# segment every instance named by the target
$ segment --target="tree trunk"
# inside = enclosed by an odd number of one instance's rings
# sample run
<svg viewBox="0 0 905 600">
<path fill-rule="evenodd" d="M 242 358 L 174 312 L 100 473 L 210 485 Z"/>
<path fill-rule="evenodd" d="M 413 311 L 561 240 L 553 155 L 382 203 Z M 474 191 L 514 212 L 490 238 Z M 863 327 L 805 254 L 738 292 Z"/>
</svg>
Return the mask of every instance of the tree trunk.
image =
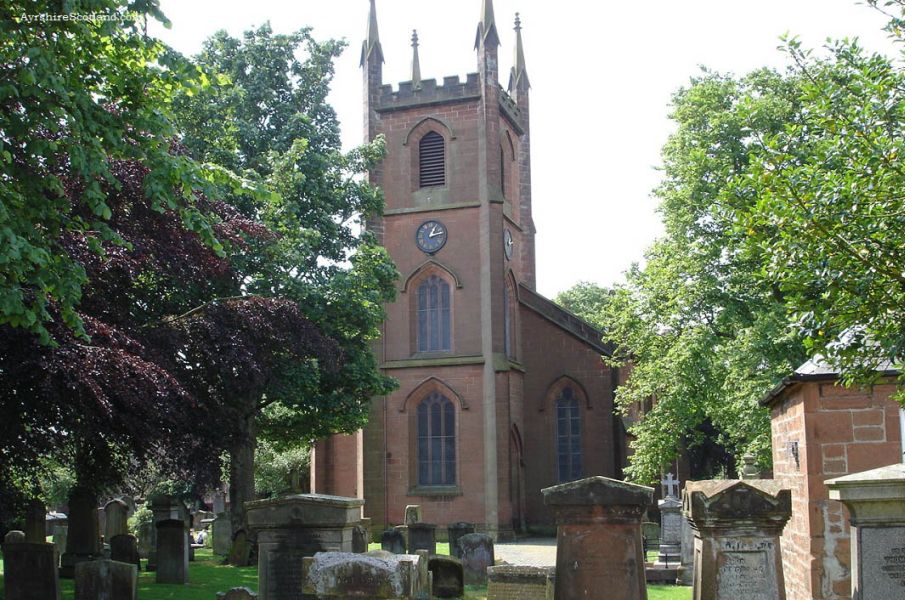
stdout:
<svg viewBox="0 0 905 600">
<path fill-rule="evenodd" d="M 246 566 L 251 553 L 241 546 L 253 544 L 253 540 L 248 531 L 246 525 L 244 503 L 255 499 L 254 472 L 254 456 L 256 445 L 256 429 L 254 415 L 245 418 L 240 425 L 240 434 L 230 450 L 229 488 L 230 508 L 230 521 L 233 544 L 233 549 L 230 553 L 229 562 L 237 566 Z"/>
</svg>

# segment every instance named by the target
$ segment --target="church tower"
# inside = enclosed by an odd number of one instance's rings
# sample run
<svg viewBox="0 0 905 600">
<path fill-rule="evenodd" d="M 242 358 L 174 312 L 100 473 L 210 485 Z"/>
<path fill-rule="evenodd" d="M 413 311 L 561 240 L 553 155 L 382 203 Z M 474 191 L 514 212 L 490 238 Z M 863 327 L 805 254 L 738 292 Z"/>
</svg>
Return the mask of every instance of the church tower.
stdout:
<svg viewBox="0 0 905 600">
<path fill-rule="evenodd" d="M 405 504 L 421 504 L 426 522 L 441 524 L 467 520 L 495 536 L 507 537 L 527 523 L 549 520 L 539 495 L 540 487 L 586 474 L 615 475 L 611 372 L 599 360 L 605 349 L 596 330 L 535 292 L 534 227 L 531 204 L 528 77 L 520 21 L 516 14 L 514 56 L 506 90 L 501 86 L 498 54 L 500 38 L 492 0 L 483 0 L 474 43 L 478 70 L 465 78 L 422 79 L 418 36 L 413 34 L 411 80 L 399 84 L 396 90 L 382 82 L 383 51 L 378 33 L 375 0 L 370 0 L 367 34 L 362 50 L 365 140 L 385 135 L 388 156 L 368 177 L 385 192 L 385 214 L 368 219 L 367 227 L 387 249 L 401 274 L 397 300 L 386 307 L 387 315 L 377 353 L 382 370 L 399 381 L 398 391 L 374 400 L 368 426 L 358 436 L 336 436 L 318 444 L 312 464 L 312 491 L 365 497 L 365 512 L 378 527 L 401 523 Z M 536 444 L 527 438 L 536 435 L 545 438 Z M 528 465 L 526 452 L 538 453 Z"/>
</svg>

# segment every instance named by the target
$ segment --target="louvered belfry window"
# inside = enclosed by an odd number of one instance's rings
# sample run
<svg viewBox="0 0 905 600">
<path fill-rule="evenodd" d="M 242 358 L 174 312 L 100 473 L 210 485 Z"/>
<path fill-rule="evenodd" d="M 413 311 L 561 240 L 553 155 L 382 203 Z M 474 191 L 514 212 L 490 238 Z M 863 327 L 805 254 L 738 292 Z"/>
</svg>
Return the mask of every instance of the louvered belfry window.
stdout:
<svg viewBox="0 0 905 600">
<path fill-rule="evenodd" d="M 445 185 L 445 145 L 444 138 L 434 131 L 430 131 L 421 138 L 419 146 L 420 187 L 441 186 Z"/>
</svg>

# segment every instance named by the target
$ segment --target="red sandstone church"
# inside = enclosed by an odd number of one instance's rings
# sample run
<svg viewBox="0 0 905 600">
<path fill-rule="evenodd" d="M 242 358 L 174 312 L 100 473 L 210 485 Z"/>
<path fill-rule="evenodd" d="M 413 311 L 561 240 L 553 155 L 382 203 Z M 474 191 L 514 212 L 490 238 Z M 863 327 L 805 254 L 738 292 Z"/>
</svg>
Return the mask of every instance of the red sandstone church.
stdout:
<svg viewBox="0 0 905 600">
<path fill-rule="evenodd" d="M 367 140 L 384 134 L 389 152 L 381 167 L 368 175 L 385 193 L 386 211 L 367 225 L 389 251 L 400 272 L 398 300 L 386 307 L 387 317 L 376 352 L 381 368 L 401 383 L 396 393 L 373 399 L 368 427 L 354 435 L 333 437 L 318 443 L 312 458 L 312 492 L 362 497 L 375 530 L 402 522 L 405 505 L 421 504 L 425 521 L 442 525 L 464 520 L 503 538 L 527 526 L 552 524 L 540 492 L 544 487 L 590 475 L 619 476 L 625 457 L 625 427 L 612 408 L 619 372 L 604 365 L 600 356 L 608 352 L 599 331 L 536 292 L 530 161 L 529 86 L 518 19 L 515 26 L 515 54 L 506 90 L 500 84 L 498 55 L 499 37 L 491 0 L 484 0 L 475 40 L 478 72 L 461 81 L 456 77 L 421 80 L 416 37 L 411 81 L 400 83 L 396 92 L 382 81 L 383 56 L 378 30 L 375 3 L 371 0 L 367 35 L 360 60 L 364 73 L 364 111 Z"/>
</svg>

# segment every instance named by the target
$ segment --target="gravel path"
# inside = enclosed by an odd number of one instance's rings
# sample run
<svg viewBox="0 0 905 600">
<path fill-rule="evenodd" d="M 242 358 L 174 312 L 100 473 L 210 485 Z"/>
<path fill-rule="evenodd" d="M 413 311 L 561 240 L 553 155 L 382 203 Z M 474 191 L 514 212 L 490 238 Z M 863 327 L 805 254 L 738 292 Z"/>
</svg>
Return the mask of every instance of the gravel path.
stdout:
<svg viewBox="0 0 905 600">
<path fill-rule="evenodd" d="M 556 538 L 526 538 L 514 543 L 495 543 L 495 558 L 514 565 L 539 566 L 555 566 L 556 560 Z"/>
</svg>

